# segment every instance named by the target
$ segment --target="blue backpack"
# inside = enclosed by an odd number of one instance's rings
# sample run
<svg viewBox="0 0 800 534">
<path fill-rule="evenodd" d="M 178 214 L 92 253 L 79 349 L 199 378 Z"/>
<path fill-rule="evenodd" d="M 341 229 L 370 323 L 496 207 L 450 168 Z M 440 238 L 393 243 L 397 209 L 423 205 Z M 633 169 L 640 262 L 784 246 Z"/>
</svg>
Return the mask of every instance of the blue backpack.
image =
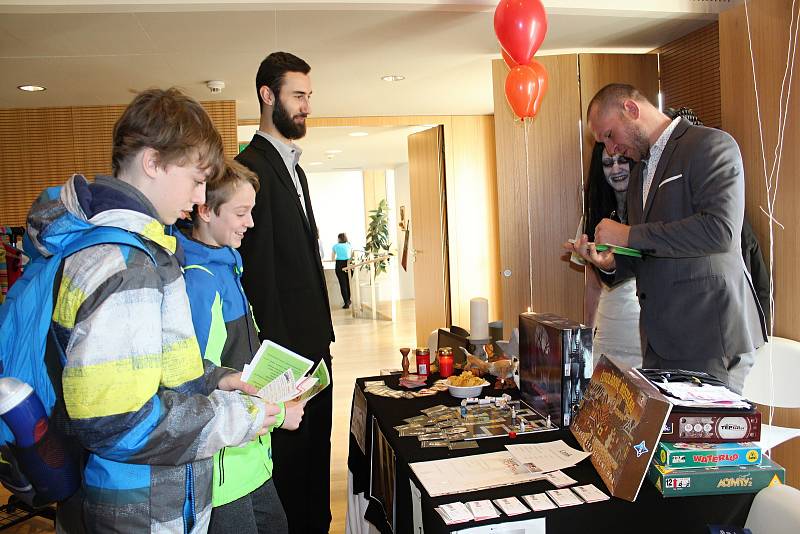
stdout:
<svg viewBox="0 0 800 534">
<path fill-rule="evenodd" d="M 54 304 L 65 258 L 83 249 L 100 244 L 115 244 L 137 248 L 148 254 L 155 261 L 151 253 L 137 235 L 119 228 L 93 225 L 66 213 L 65 227 L 78 228 L 66 235 L 59 244 L 61 248 L 48 257 L 40 255 L 27 238 L 24 247 L 31 260 L 25 268 L 23 275 L 11 288 L 0 310 L 0 377 L 13 377 L 30 385 L 41 401 L 49 418 L 57 401 L 63 406 L 63 398 L 58 400 L 56 392 L 61 390 L 60 373 L 66 363 L 66 357 L 53 338 L 49 344 L 47 338 L 53 335 L 51 323 Z M 26 455 L 34 454 L 37 461 L 49 462 L 47 455 L 53 456 L 52 446 L 48 451 L 45 437 L 39 440 L 38 450 L 27 451 L 15 446 L 13 433 L 4 422 L 0 419 L 0 482 L 26 503 L 37 506 L 65 499 L 63 481 L 36 483 L 36 476 L 26 474 Z M 53 199 L 60 188 L 51 188 L 46 192 Z M 48 432 L 55 431 L 54 425 L 49 425 Z M 72 482 L 76 490 L 79 480 Z M 55 388 L 51 375 L 57 382 Z"/>
</svg>

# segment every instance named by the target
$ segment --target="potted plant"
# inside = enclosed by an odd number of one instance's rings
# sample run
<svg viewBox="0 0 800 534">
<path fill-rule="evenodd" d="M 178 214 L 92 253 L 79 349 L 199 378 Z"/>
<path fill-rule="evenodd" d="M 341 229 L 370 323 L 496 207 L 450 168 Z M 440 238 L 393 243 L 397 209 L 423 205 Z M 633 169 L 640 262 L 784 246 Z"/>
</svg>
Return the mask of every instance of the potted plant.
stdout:
<svg viewBox="0 0 800 534">
<path fill-rule="evenodd" d="M 366 239 L 365 251 L 373 258 L 389 254 L 390 243 L 389 242 L 389 229 L 388 204 L 384 198 L 379 203 L 376 209 L 370 211 L 369 216 L 370 222 L 367 230 Z M 375 277 L 387 271 L 388 260 L 386 259 L 375 263 Z"/>
</svg>

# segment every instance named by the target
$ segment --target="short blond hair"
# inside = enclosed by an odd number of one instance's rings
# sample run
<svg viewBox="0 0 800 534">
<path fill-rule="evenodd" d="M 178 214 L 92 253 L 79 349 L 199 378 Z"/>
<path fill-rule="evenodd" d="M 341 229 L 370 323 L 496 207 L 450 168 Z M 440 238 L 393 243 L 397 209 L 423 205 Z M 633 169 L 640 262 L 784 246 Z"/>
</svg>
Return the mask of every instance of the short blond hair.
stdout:
<svg viewBox="0 0 800 534">
<path fill-rule="evenodd" d="M 224 165 L 222 173 L 217 177 L 207 182 L 206 189 L 206 199 L 205 203 L 215 214 L 219 214 L 220 207 L 232 197 L 234 191 L 240 184 L 247 183 L 251 185 L 257 194 L 261 185 L 255 173 L 240 163 L 227 157 L 224 161 Z"/>
</svg>

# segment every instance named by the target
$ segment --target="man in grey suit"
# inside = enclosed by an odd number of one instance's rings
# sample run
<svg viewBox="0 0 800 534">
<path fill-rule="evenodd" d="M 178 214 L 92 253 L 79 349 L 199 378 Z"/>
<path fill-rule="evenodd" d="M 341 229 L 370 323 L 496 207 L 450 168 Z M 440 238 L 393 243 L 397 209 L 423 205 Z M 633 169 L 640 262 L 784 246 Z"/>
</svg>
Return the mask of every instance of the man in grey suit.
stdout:
<svg viewBox="0 0 800 534">
<path fill-rule="evenodd" d="M 722 131 L 693 125 L 681 117 L 670 120 L 632 86 L 624 84 L 611 84 L 600 90 L 591 101 L 587 113 L 589 125 L 597 141 L 604 143 L 609 154 L 621 154 L 639 163 L 632 171 L 627 197 L 629 226 L 604 218 L 596 228 L 595 241 L 639 249 L 643 255 L 640 259 L 605 252 L 599 253 L 585 235 L 569 247 L 605 272 L 609 282 L 614 283 L 635 276 L 641 309 L 640 324 L 646 345 L 642 367 L 686 369 L 707 372 L 728 383 L 731 389 L 740 392 L 754 360 L 753 352 L 766 341 L 766 329 L 756 295 L 741 256 L 740 240 L 744 211 L 744 180 L 741 154 L 734 139 Z"/>
</svg>

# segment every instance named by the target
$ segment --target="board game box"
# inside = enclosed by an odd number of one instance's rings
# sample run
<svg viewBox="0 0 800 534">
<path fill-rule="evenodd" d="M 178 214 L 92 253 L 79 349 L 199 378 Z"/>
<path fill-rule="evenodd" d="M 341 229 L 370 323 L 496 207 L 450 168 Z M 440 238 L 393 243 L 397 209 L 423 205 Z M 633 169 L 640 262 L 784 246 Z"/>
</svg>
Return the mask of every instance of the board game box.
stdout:
<svg viewBox="0 0 800 534">
<path fill-rule="evenodd" d="M 630 501 L 635 501 L 657 447 L 664 424 L 673 405 L 652 384 L 634 369 L 621 367 L 614 363 L 613 357 L 602 356 L 595 369 L 579 411 L 570 429 L 585 452 L 592 452 L 591 461 L 612 495 Z"/>
<path fill-rule="evenodd" d="M 765 455 L 760 465 L 671 469 L 655 463 L 649 468 L 648 477 L 665 497 L 746 493 L 754 493 L 768 486 L 785 483 L 785 469 Z"/>
<path fill-rule="evenodd" d="M 690 468 L 741 465 L 757 465 L 761 463 L 762 456 L 760 446 L 752 442 L 734 443 L 671 443 L 663 441 L 659 443 L 655 461 L 659 464 L 669 468 Z"/>
<path fill-rule="evenodd" d="M 756 410 L 741 412 L 728 410 L 704 411 L 688 411 L 676 405 L 671 413 L 665 425 L 662 435 L 662 442 L 709 443 L 755 441 L 759 441 L 761 434 L 761 414 Z"/>
<path fill-rule="evenodd" d="M 565 427 L 570 425 L 576 414 L 593 370 L 591 328 L 553 313 L 522 313 L 519 318 L 520 343 L 519 348 L 520 391 L 524 400 L 542 414 L 549 415 L 556 424 Z"/>
</svg>

